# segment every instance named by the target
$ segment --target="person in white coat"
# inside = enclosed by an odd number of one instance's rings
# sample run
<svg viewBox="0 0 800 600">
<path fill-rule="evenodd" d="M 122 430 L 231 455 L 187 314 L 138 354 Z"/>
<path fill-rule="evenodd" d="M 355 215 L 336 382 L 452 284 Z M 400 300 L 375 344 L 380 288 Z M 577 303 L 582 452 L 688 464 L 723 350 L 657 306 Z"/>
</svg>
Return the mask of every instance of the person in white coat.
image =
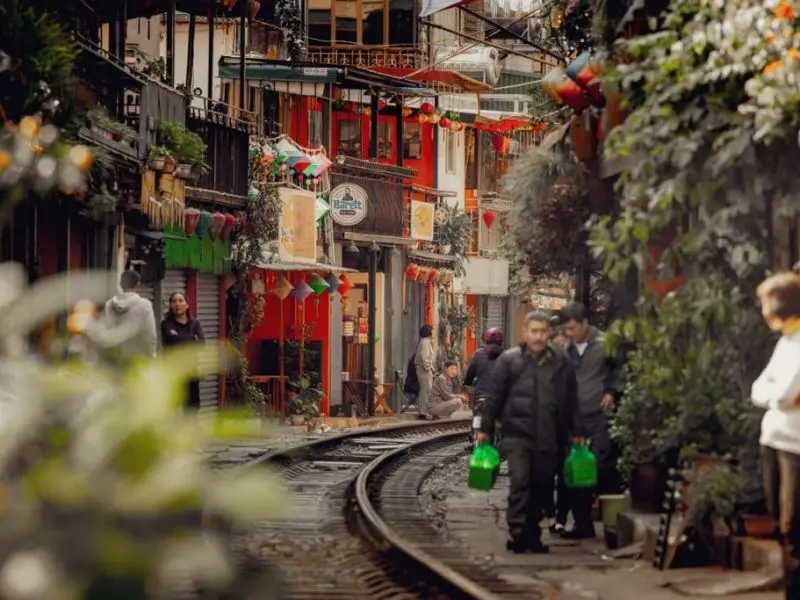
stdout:
<svg viewBox="0 0 800 600">
<path fill-rule="evenodd" d="M 419 383 L 419 393 L 417 399 L 418 410 L 421 415 L 428 415 L 428 402 L 432 388 L 435 368 L 436 355 L 432 340 L 432 327 L 426 324 L 421 327 L 420 332 L 420 339 L 417 346 L 414 362 L 417 376 Z"/>
<path fill-rule="evenodd" d="M 757 295 L 761 303 L 764 319 L 770 328 L 781 334 L 768 364 L 752 387 L 752 400 L 755 405 L 766 409 L 761 428 L 762 465 L 765 496 L 771 515 L 776 519 L 783 551 L 786 598 L 793 600 L 800 598 L 800 275 L 788 272 L 775 275 L 765 280 L 757 289 Z"/>
</svg>

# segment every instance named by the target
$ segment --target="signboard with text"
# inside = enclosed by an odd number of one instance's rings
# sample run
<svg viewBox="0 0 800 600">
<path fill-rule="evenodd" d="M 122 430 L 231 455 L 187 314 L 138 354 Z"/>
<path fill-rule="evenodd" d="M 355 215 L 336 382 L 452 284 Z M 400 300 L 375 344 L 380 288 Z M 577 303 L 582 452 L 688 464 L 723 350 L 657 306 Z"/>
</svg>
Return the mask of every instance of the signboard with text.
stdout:
<svg viewBox="0 0 800 600">
<path fill-rule="evenodd" d="M 330 193 L 330 214 L 333 221 L 342 226 L 352 226 L 358 224 L 366 217 L 367 211 L 368 196 L 366 192 L 362 187 L 349 183 L 337 185 Z"/>
</svg>

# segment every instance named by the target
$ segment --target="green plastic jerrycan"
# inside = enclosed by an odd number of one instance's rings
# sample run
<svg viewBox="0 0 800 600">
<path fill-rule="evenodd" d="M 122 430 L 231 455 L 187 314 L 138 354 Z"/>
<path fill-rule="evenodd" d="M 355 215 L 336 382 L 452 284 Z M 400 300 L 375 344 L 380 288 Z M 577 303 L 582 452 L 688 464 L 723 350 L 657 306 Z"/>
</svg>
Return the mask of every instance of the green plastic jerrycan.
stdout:
<svg viewBox="0 0 800 600">
<path fill-rule="evenodd" d="M 481 444 L 475 447 L 471 458 L 468 476 L 468 486 L 473 489 L 484 491 L 491 490 L 497 478 L 500 464 L 500 455 L 497 449 L 488 444 Z"/>
<path fill-rule="evenodd" d="M 588 488 L 595 487 L 598 479 L 597 462 L 596 458 L 587 445 L 573 445 L 564 465 L 564 482 L 567 487 L 572 488 Z"/>
</svg>

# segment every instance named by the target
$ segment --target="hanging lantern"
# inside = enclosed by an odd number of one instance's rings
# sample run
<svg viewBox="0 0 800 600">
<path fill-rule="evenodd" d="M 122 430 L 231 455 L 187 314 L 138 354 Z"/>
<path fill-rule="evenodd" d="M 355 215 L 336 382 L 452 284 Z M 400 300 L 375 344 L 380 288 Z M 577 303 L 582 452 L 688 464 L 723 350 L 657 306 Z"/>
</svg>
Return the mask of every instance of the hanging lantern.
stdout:
<svg viewBox="0 0 800 600">
<path fill-rule="evenodd" d="M 439 126 L 442 128 L 449 128 L 451 121 L 446 117 L 442 117 L 439 121 Z"/>
<path fill-rule="evenodd" d="M 354 286 L 345 273 L 339 278 L 340 280 L 339 293 L 342 297 L 346 297 L 348 293 L 352 290 Z"/>
<path fill-rule="evenodd" d="M 491 229 L 495 219 L 495 213 L 491 211 L 487 210 L 482 212 L 482 219 L 484 223 L 487 228 Z"/>
<path fill-rule="evenodd" d="M 197 224 L 195 232 L 198 237 L 202 237 L 208 232 L 210 227 L 212 223 L 212 214 L 207 211 L 202 211 L 199 219 Z"/>
<path fill-rule="evenodd" d="M 451 121 L 449 128 L 452 132 L 454 132 L 458 131 L 458 130 L 460 123 L 456 121 Z"/>
<path fill-rule="evenodd" d="M 587 99 L 582 88 L 572 80 L 565 78 L 562 82 L 555 87 L 555 91 L 563 103 L 570 107 L 574 112 L 579 112 L 585 108 L 587 104 Z"/>
<path fill-rule="evenodd" d="M 496 136 L 492 136 L 491 141 L 493 147 L 496 153 L 502 153 L 505 145 L 505 137 L 497 135 Z"/>
<path fill-rule="evenodd" d="M 300 280 L 291 292 L 291 296 L 295 299 L 301 303 L 305 301 L 310 295 L 314 293 L 313 289 L 309 285 L 305 280 Z"/>
<path fill-rule="evenodd" d="M 270 291 L 281 300 L 284 300 L 289 297 L 293 290 L 294 289 L 290 282 L 286 279 L 284 275 L 280 275 L 277 280 L 275 287 Z"/>
<path fill-rule="evenodd" d="M 428 117 L 428 122 L 432 123 L 430 124 L 438 124 L 441 118 L 440 116 L 434 113 Z"/>
<path fill-rule="evenodd" d="M 189 208 L 184 211 L 184 231 L 189 235 L 193 234 L 195 231 L 198 223 L 202 213 L 198 210 L 193 208 Z"/>
<path fill-rule="evenodd" d="M 428 274 L 426 282 L 430 284 L 434 283 L 437 277 L 437 273 L 435 269 L 431 269 Z"/>
<path fill-rule="evenodd" d="M 425 102 L 421 104 L 420 110 L 421 112 L 427 115 L 433 114 L 435 110 L 435 108 L 433 104 L 429 102 Z"/>
<path fill-rule="evenodd" d="M 410 117 L 413 112 L 412 108 L 407 107 L 403 107 L 402 110 L 402 116 L 405 118 Z"/>
<path fill-rule="evenodd" d="M 418 116 L 418 121 L 420 124 L 424 124 L 428 122 L 430 118 L 426 115 L 422 113 L 421 112 Z"/>
<path fill-rule="evenodd" d="M 418 272 L 416 279 L 419 282 L 423 282 L 427 279 L 428 275 L 430 269 L 422 267 Z"/>
<path fill-rule="evenodd" d="M 225 215 L 222 213 L 214 213 L 212 216 L 212 220 L 209 229 L 209 234 L 212 240 L 218 239 L 225 224 Z"/>
<path fill-rule="evenodd" d="M 338 290 L 341 286 L 341 282 L 338 276 L 333 273 L 329 273 L 325 279 L 326 282 L 328 283 L 329 291 L 332 294 Z"/>
<path fill-rule="evenodd" d="M 233 231 L 236 224 L 236 220 L 234 216 L 230 214 L 224 214 L 225 223 L 220 233 L 220 238 L 224 241 L 228 241 Z"/>
<path fill-rule="evenodd" d="M 409 279 L 415 279 L 419 272 L 420 267 L 416 264 L 411 264 L 407 265 L 406 270 L 406 274 Z"/>
<path fill-rule="evenodd" d="M 258 14 L 261 5 L 258 0 L 250 0 L 249 7 L 249 19 L 254 20 Z"/>
<path fill-rule="evenodd" d="M 579 73 L 589 66 L 590 58 L 590 54 L 588 51 L 584 51 L 573 60 L 567 67 L 566 72 L 566 76 L 573 81 L 577 83 Z"/>
<path fill-rule="evenodd" d="M 326 291 L 330 289 L 330 286 L 328 282 L 318 274 L 314 273 L 310 278 L 308 284 L 311 288 L 315 296 L 319 296 Z"/>
<path fill-rule="evenodd" d="M 457 132 L 461 132 L 465 130 L 465 124 L 462 122 L 458 122 L 457 124 L 457 128 L 454 130 Z"/>
</svg>

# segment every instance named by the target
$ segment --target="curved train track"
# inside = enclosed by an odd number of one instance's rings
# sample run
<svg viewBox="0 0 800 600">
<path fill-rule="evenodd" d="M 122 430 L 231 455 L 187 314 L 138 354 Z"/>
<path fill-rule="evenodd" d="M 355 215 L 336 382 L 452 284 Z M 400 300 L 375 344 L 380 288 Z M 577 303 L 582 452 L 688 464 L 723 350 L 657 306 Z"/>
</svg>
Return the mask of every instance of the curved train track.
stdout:
<svg viewBox="0 0 800 600">
<path fill-rule="evenodd" d="M 468 435 L 470 420 L 415 423 L 351 433 L 268 454 L 249 463 L 250 467 L 267 464 L 277 467 L 283 476 L 292 505 L 287 518 L 262 523 L 239 536 L 237 550 L 247 562 L 266 562 L 281 572 L 283 584 L 263 598 L 313 600 L 317 598 L 378 599 L 411 599 L 415 598 L 488 600 L 542 597 L 537 591 L 504 582 L 471 558 L 465 551 L 444 539 L 430 524 L 418 497 L 421 485 L 436 466 L 463 454 Z"/>
</svg>

